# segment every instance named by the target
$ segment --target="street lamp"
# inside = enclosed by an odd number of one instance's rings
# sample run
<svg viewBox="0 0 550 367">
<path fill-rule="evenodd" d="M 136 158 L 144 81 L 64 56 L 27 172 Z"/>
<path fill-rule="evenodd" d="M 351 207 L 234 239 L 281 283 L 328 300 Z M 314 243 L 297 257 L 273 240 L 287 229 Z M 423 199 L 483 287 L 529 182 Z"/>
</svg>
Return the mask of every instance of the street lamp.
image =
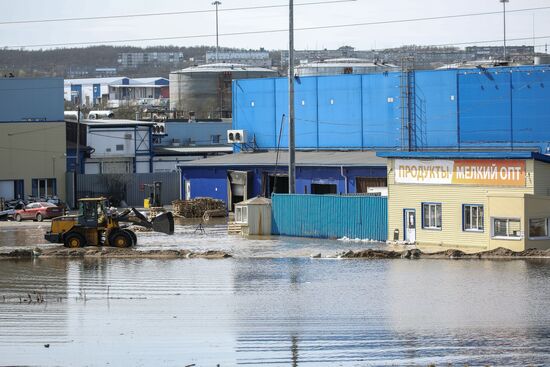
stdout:
<svg viewBox="0 0 550 367">
<path fill-rule="evenodd" d="M 218 52 L 219 48 L 218 35 L 218 6 L 221 5 L 221 2 L 216 0 L 217 1 L 212 2 L 212 5 L 215 5 L 216 9 L 216 62 L 218 62 Z"/>
<path fill-rule="evenodd" d="M 503 47 L 503 51 L 504 61 L 508 60 L 507 59 L 506 40 L 506 3 L 510 2 L 508 1 L 510 0 L 499 0 L 503 5 L 503 29 L 504 39 L 503 37 L 504 42 Z"/>
</svg>

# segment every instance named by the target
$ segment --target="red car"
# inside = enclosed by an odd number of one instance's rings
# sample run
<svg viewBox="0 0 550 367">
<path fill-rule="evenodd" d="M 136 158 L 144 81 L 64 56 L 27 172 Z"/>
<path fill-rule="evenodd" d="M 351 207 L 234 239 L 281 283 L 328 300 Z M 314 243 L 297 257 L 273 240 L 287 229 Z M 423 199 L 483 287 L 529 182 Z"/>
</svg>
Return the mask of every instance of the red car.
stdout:
<svg viewBox="0 0 550 367">
<path fill-rule="evenodd" d="M 27 205 L 22 209 L 15 210 L 14 219 L 18 222 L 25 219 L 30 219 L 38 221 L 42 221 L 44 219 L 54 218 L 63 215 L 64 213 L 63 209 L 51 203 L 45 202 L 35 202 Z"/>
</svg>

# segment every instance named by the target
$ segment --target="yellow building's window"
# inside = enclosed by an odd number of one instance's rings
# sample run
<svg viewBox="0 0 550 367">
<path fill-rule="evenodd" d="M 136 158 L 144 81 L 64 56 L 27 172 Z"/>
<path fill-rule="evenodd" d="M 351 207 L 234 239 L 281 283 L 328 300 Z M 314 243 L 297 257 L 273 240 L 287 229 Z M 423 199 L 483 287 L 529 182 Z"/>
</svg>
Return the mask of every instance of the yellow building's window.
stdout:
<svg viewBox="0 0 550 367">
<path fill-rule="evenodd" d="M 520 219 L 516 218 L 492 218 L 492 225 L 493 231 L 492 236 L 493 238 L 510 239 L 518 239 L 522 238 L 521 223 Z"/>
<path fill-rule="evenodd" d="M 422 227 L 425 229 L 435 229 L 440 230 L 442 227 L 442 216 L 441 203 L 422 203 Z"/>
<path fill-rule="evenodd" d="M 484 231 L 484 214 L 483 205 L 478 205 L 465 204 L 463 207 L 463 231 Z"/>
</svg>

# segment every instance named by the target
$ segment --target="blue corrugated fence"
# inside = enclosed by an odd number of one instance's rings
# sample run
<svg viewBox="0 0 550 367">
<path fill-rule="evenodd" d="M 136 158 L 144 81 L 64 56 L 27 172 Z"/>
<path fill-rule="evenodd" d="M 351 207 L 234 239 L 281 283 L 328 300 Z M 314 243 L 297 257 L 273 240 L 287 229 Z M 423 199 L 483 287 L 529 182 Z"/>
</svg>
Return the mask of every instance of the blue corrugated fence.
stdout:
<svg viewBox="0 0 550 367">
<path fill-rule="evenodd" d="M 305 195 L 273 194 L 272 199 L 272 230 L 273 234 L 302 237 L 329 238 L 340 238 L 344 237 L 376 240 L 383 241 L 387 240 L 387 198 L 378 196 L 351 196 L 329 195 Z"/>
</svg>

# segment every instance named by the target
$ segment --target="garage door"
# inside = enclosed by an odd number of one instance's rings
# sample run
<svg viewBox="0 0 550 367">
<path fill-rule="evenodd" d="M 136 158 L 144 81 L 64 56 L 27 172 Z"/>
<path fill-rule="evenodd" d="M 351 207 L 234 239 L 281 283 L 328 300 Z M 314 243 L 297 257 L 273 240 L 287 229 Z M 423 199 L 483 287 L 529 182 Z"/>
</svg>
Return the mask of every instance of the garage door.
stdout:
<svg viewBox="0 0 550 367">
<path fill-rule="evenodd" d="M 7 200 L 11 200 L 15 198 L 14 183 L 13 179 L 8 181 L 0 181 L 0 197 L 5 199 Z"/>
</svg>

